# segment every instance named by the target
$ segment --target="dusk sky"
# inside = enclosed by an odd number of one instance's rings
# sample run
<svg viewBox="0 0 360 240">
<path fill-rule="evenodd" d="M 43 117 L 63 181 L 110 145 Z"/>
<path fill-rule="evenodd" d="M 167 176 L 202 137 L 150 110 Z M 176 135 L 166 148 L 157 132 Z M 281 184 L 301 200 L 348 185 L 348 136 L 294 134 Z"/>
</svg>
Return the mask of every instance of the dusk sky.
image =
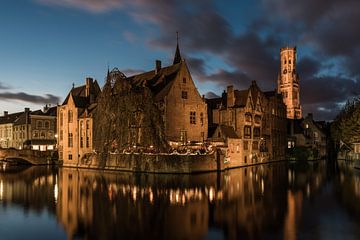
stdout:
<svg viewBox="0 0 360 240">
<path fill-rule="evenodd" d="M 312 112 L 317 120 L 330 120 L 337 114 L 338 110 L 347 99 L 360 94 L 359 76 L 360 54 L 360 0 L 305 0 L 297 1 L 275 0 L 230 0 L 226 1 L 194 0 L 26 0 L 6 1 L 0 2 L 0 115 L 5 111 L 13 112 L 20 111 L 27 107 L 36 110 L 47 104 L 62 103 L 73 83 L 82 86 L 87 76 L 95 77 L 102 87 L 108 67 L 112 68 L 117 67 L 128 76 L 154 68 L 156 59 L 162 60 L 163 66 L 171 64 L 176 45 L 176 31 L 179 32 L 181 52 L 186 61 L 201 94 L 220 95 L 227 85 L 233 84 L 238 89 L 247 88 L 252 80 L 256 80 L 261 89 L 265 91 L 276 89 L 279 60 L 279 49 L 284 46 L 296 44 L 298 53 L 298 71 L 300 78 L 303 115 Z"/>
</svg>

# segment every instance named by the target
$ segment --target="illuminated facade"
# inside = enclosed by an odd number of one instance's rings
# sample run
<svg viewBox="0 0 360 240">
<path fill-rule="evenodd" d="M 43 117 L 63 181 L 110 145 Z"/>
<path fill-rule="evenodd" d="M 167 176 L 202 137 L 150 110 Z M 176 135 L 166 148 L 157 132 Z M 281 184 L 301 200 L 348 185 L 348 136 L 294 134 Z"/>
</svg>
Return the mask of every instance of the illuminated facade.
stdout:
<svg viewBox="0 0 360 240">
<path fill-rule="evenodd" d="M 292 119 L 302 119 L 302 111 L 300 103 L 300 93 L 299 80 L 299 76 L 296 70 L 296 47 L 285 47 L 280 49 L 280 71 L 278 77 L 278 93 L 281 93 L 283 96 L 283 100 L 287 108 L 287 118 Z"/>
</svg>

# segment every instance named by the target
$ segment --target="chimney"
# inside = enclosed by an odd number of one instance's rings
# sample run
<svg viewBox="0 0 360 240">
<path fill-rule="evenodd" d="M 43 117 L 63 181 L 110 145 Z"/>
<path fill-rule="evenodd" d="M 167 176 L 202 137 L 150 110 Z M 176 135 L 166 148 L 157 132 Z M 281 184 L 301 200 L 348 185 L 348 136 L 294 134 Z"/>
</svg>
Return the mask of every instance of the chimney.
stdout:
<svg viewBox="0 0 360 240">
<path fill-rule="evenodd" d="M 86 97 L 89 97 L 91 92 L 91 88 L 93 83 L 93 79 L 91 77 L 87 77 L 86 80 Z"/>
<path fill-rule="evenodd" d="M 233 107 L 235 104 L 235 98 L 234 89 L 232 85 L 230 86 L 228 86 L 227 89 L 227 107 Z"/>
<path fill-rule="evenodd" d="M 8 111 L 4 111 L 4 116 L 7 116 L 8 115 Z"/>
<path fill-rule="evenodd" d="M 161 61 L 160 60 L 156 60 L 155 63 L 156 64 L 155 68 L 156 66 L 155 70 L 155 74 L 157 74 L 161 69 Z"/>
<path fill-rule="evenodd" d="M 47 104 L 46 104 L 43 109 L 43 112 L 46 113 L 48 111 L 49 107 Z"/>
</svg>

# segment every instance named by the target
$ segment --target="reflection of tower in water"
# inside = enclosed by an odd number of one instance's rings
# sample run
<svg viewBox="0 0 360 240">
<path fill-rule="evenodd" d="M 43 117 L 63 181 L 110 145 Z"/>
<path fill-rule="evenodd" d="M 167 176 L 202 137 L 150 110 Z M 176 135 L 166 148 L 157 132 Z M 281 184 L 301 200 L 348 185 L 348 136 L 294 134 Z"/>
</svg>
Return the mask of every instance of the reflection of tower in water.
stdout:
<svg viewBox="0 0 360 240">
<path fill-rule="evenodd" d="M 295 193 L 289 190 L 287 196 L 288 205 L 287 212 L 284 225 L 284 239 L 289 240 L 293 240 L 297 239 L 297 235 L 298 225 L 301 218 L 302 205 L 303 195 L 301 191 L 295 192 Z"/>
</svg>

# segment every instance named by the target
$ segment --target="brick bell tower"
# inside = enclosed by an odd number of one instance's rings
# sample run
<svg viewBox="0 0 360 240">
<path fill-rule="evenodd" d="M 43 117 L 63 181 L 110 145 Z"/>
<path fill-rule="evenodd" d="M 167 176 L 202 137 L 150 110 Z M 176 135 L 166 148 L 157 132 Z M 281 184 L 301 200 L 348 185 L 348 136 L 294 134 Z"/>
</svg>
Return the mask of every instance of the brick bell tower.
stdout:
<svg viewBox="0 0 360 240">
<path fill-rule="evenodd" d="M 285 47 L 280 49 L 280 66 L 278 78 L 278 93 L 282 93 L 283 100 L 287 108 L 287 118 L 292 119 L 302 119 L 302 111 L 300 103 L 299 77 L 296 70 L 296 47 Z"/>
</svg>

